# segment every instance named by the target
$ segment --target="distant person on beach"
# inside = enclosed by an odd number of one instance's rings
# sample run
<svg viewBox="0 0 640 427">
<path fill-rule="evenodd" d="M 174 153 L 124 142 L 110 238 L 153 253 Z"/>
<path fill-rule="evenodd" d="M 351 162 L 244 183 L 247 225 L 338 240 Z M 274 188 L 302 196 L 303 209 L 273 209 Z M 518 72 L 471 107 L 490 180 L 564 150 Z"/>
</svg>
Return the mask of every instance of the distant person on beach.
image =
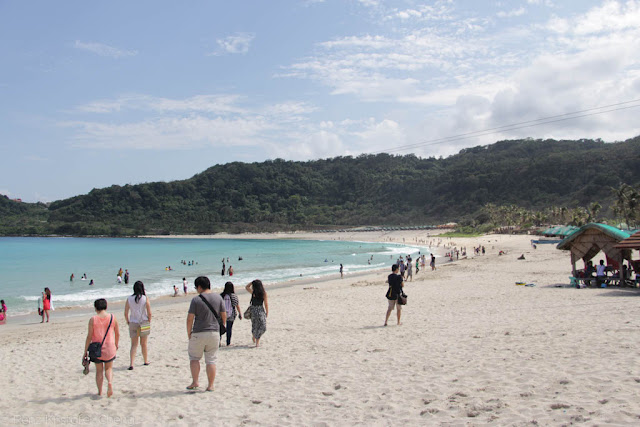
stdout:
<svg viewBox="0 0 640 427">
<path fill-rule="evenodd" d="M 436 270 L 436 259 L 434 254 L 431 254 L 431 258 L 430 265 L 432 269 L 433 270 L 431 271 Z"/>
<path fill-rule="evenodd" d="M 229 276 L 233 276 L 233 267 L 231 266 L 229 266 L 228 273 Z"/>
<path fill-rule="evenodd" d="M 94 283 L 93 279 L 91 279 L 89 284 L 87 285 L 92 286 L 94 285 Z"/>
<path fill-rule="evenodd" d="M 406 269 L 406 274 L 407 280 L 413 281 L 412 280 L 413 273 L 412 266 L 412 261 L 410 257 L 407 262 Z"/>
<path fill-rule="evenodd" d="M 183 277 L 183 286 L 184 294 L 187 295 L 188 291 L 187 289 L 188 285 L 185 277 Z"/>
<path fill-rule="evenodd" d="M 0 300 L 0 324 L 2 324 L 6 323 L 7 315 L 7 309 L 4 300 Z"/>
<path fill-rule="evenodd" d="M 223 262 L 221 273 L 221 276 L 224 276 L 225 275 L 226 267 L 225 263 Z"/>
<path fill-rule="evenodd" d="M 123 274 L 123 270 L 124 269 L 120 268 L 117 275 L 118 277 L 122 278 Z"/>
<path fill-rule="evenodd" d="M 128 284 L 129 282 L 129 276 L 130 278 L 129 274 L 128 269 L 125 269 L 124 280 L 125 284 Z"/>
<path fill-rule="evenodd" d="M 70 277 L 70 278 L 71 283 L 74 279 L 74 274 L 72 273 Z"/>
<path fill-rule="evenodd" d="M 49 320 L 49 312 L 51 309 L 51 292 L 49 288 L 45 287 L 43 292 L 42 293 L 42 303 L 43 301 L 42 318 L 41 323 L 44 323 L 45 316 L 46 314 L 46 321 L 48 324 Z"/>
<path fill-rule="evenodd" d="M 266 331 L 266 323 L 269 311 L 268 304 L 268 297 L 261 280 L 254 280 L 244 288 L 252 295 L 250 304 L 252 328 L 252 339 L 258 348 L 259 346 L 260 338 Z"/>
<path fill-rule="evenodd" d="M 108 382 L 107 397 L 113 396 L 113 361 L 115 360 L 119 342 L 119 327 L 117 319 L 111 314 L 107 313 L 107 301 L 104 299 L 97 299 L 94 303 L 96 314 L 89 320 L 87 337 L 86 337 L 83 355 L 83 360 L 88 357 L 88 349 L 91 342 L 103 342 L 101 350 L 101 356 L 95 360 L 91 360 L 96 364 L 96 383 L 98 390 L 98 395 L 102 395 L 102 387 L 105 376 Z"/>
<path fill-rule="evenodd" d="M 600 260 L 599 265 L 596 266 L 596 279 L 597 286 L 601 286 L 605 281 L 607 275 L 606 272 L 606 267 L 604 264 L 604 260 Z"/>
<path fill-rule="evenodd" d="M 402 294 L 403 290 L 402 289 L 404 285 L 402 276 L 398 274 L 399 265 L 395 264 L 392 267 L 392 273 L 388 277 L 388 281 L 389 287 L 386 296 L 388 303 L 388 309 L 386 313 L 384 326 L 387 326 L 390 315 L 393 309 L 396 308 L 397 314 L 397 324 L 401 326 L 401 314 L 402 306 L 397 303 L 398 295 Z"/>
<path fill-rule="evenodd" d="M 231 340 L 233 324 L 237 314 L 240 320 L 242 319 L 242 312 L 239 306 L 238 296 L 235 294 L 234 287 L 233 283 L 229 281 L 225 283 L 224 291 L 220 295 L 224 302 L 227 315 L 226 328 L 226 342 L 227 346 L 231 346 Z"/>
<path fill-rule="evenodd" d="M 179 290 L 177 286 L 175 284 L 173 287 L 174 293 L 173 297 L 177 297 L 179 294 Z"/>
<path fill-rule="evenodd" d="M 149 365 L 147 344 L 148 338 L 148 333 L 141 333 L 141 325 L 148 323 L 150 327 L 150 324 L 152 316 L 150 302 L 146 295 L 143 282 L 137 280 L 133 286 L 133 294 L 127 298 L 124 311 L 124 316 L 129 328 L 129 332 L 131 340 L 130 363 L 128 370 L 133 370 L 134 361 L 136 356 L 138 344 L 140 344 L 145 366 Z"/>
<path fill-rule="evenodd" d="M 340 264 L 340 275 L 342 279 L 343 277 L 343 264 Z"/>
<path fill-rule="evenodd" d="M 227 315 L 224 302 L 220 296 L 211 292 L 211 285 L 208 277 L 200 276 L 194 282 L 196 290 L 199 295 L 193 298 L 189 307 L 186 325 L 189 343 L 188 351 L 192 381 L 186 390 L 197 390 L 199 386 L 200 360 L 204 353 L 208 383 L 207 391 L 213 391 L 216 369 L 217 354 L 220 337 L 218 320 L 211 309 L 215 310 L 226 325 Z"/>
</svg>

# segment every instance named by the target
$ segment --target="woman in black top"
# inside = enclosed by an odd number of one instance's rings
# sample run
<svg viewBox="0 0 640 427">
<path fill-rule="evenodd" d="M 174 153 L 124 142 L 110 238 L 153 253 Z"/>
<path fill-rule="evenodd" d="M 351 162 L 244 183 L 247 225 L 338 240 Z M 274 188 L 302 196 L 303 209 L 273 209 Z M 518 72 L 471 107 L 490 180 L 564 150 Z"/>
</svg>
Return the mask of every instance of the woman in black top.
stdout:
<svg viewBox="0 0 640 427">
<path fill-rule="evenodd" d="M 389 288 L 386 294 L 386 298 L 388 299 L 388 308 L 386 315 L 384 326 L 386 326 L 391 312 L 395 306 L 397 313 L 397 324 L 401 326 L 401 313 L 402 305 L 398 304 L 397 305 L 398 295 L 402 294 L 404 285 L 402 277 L 398 273 L 398 265 L 394 264 L 392 267 L 392 273 L 388 277 Z"/>
<path fill-rule="evenodd" d="M 251 301 L 251 306 L 252 338 L 257 348 L 261 337 L 266 331 L 266 319 L 269 311 L 267 294 L 261 281 L 259 280 L 255 280 L 245 286 L 247 291 L 252 294 Z"/>
</svg>

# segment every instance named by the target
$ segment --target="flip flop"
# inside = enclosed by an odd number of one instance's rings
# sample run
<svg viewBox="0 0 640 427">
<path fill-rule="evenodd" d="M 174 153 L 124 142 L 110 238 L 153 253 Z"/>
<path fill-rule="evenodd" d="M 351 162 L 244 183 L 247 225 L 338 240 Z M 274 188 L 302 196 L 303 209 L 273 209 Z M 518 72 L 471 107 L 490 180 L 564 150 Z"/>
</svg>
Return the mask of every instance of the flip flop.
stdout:
<svg viewBox="0 0 640 427">
<path fill-rule="evenodd" d="M 198 390 L 199 388 L 199 386 L 187 386 L 186 389 L 189 390 Z"/>
</svg>

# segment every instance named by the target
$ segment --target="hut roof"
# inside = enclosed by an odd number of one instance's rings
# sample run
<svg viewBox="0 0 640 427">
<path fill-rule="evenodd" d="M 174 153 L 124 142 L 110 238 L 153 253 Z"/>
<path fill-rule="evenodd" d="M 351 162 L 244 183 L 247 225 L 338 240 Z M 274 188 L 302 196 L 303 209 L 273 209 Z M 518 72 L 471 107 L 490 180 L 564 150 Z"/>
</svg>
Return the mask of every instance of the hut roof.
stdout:
<svg viewBox="0 0 640 427">
<path fill-rule="evenodd" d="M 615 247 L 619 249 L 640 249 L 640 232 L 636 232 L 636 233 L 618 243 Z"/>
<path fill-rule="evenodd" d="M 542 232 L 543 235 L 550 236 L 561 236 L 565 237 L 573 233 L 579 229 L 578 227 L 574 226 L 555 226 L 549 228 Z"/>
<path fill-rule="evenodd" d="M 629 237 L 631 233 L 629 231 L 621 230 L 609 225 L 596 223 L 590 223 L 585 225 L 567 237 L 557 245 L 557 248 L 563 250 L 570 250 L 574 259 L 581 258 L 586 261 L 592 259 L 598 252 L 603 251 L 608 256 L 613 259 L 619 259 L 621 256 L 621 249 L 615 247 L 619 242 Z"/>
</svg>

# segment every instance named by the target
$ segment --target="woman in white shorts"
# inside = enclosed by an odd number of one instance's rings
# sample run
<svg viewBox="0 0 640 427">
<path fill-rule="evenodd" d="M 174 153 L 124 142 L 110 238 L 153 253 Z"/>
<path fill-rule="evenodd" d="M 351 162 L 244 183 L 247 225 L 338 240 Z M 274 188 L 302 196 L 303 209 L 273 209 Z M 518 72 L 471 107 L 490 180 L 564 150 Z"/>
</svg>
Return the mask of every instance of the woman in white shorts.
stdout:
<svg viewBox="0 0 640 427">
<path fill-rule="evenodd" d="M 124 314 L 126 320 L 129 327 L 129 332 L 131 340 L 130 363 L 128 370 L 133 370 L 133 366 L 137 351 L 139 341 L 141 348 L 145 366 L 149 365 L 147 344 L 148 334 L 140 335 L 141 328 L 141 324 L 150 323 L 152 317 L 150 303 L 145 293 L 143 282 L 137 280 L 133 287 L 133 295 L 129 296 L 126 302 Z"/>
</svg>

